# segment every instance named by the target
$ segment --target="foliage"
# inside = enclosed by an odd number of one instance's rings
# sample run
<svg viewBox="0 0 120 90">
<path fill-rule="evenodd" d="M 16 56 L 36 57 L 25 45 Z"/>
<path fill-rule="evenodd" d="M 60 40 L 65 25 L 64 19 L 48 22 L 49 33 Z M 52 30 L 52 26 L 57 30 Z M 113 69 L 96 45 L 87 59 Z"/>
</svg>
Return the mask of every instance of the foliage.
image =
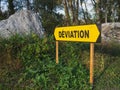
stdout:
<svg viewBox="0 0 120 90">
<path fill-rule="evenodd" d="M 42 17 L 42 21 L 43 27 L 44 28 L 47 35 L 52 35 L 54 32 L 54 30 L 56 26 L 60 26 L 62 22 L 62 16 L 64 15 L 53 13 L 52 14 L 47 12 L 45 12 L 40 16 Z"/>
<path fill-rule="evenodd" d="M 0 38 L 0 89 L 4 90 L 5 89 L 14 89 L 18 90 L 25 89 L 33 90 L 31 89 L 40 90 L 71 90 L 91 90 L 92 87 L 89 84 L 89 44 L 84 43 L 72 42 L 59 42 L 59 64 L 55 64 L 55 41 L 53 36 L 43 37 L 45 38 L 40 38 L 34 34 L 26 36 L 22 37 L 18 35 L 13 36 L 10 38 L 6 39 Z M 94 79 L 95 79 L 93 88 L 96 90 L 109 88 L 110 89 L 117 89 L 119 90 L 120 86 L 119 85 L 119 61 L 120 57 L 119 53 L 120 49 L 118 44 L 113 43 L 107 44 L 109 45 L 104 46 L 100 44 L 95 44 L 95 50 L 94 71 Z"/>
<path fill-rule="evenodd" d="M 119 22 L 120 20 L 120 9 L 119 11 L 120 5 L 120 0 L 87 0 L 0 0 L 0 12 L 4 10 L 2 9 L 6 7 L 4 7 L 2 5 L 3 2 L 5 6 L 7 6 L 8 10 L 6 10 L 7 14 L 7 17 L 14 13 L 15 12 L 21 9 L 25 8 L 29 10 L 32 10 L 38 13 L 43 16 L 45 14 L 44 12 L 48 13 L 49 14 L 54 15 L 57 11 L 62 9 L 64 11 L 65 15 L 64 15 L 65 17 L 63 21 L 66 21 L 63 23 L 64 22 L 60 22 L 61 24 L 66 25 L 76 25 L 88 23 L 95 23 L 99 21 L 101 21 L 101 23 L 108 22 Z M 93 7 L 94 8 L 90 11 L 89 12 L 89 7 Z M 0 19 L 4 17 L 5 18 L 3 14 L 2 17 L 0 15 Z M 46 21 L 48 19 L 50 19 L 46 17 Z M 57 22 L 53 23 L 56 24 L 56 23 Z M 92 10 L 92 14 L 91 12 Z M 48 25 L 47 27 L 49 27 Z M 55 21 L 55 18 L 54 19 Z M 46 29 L 47 31 L 47 28 Z"/>
<path fill-rule="evenodd" d="M 87 69 L 80 63 L 78 59 L 80 57 L 75 54 L 76 52 L 76 48 L 73 48 L 80 45 L 81 44 L 75 43 L 73 46 L 72 43 L 64 43 L 66 44 L 60 43 L 60 54 L 61 54 L 59 58 L 60 62 L 58 65 L 55 62 L 55 41 L 53 37 L 53 36 L 46 37 L 44 38 L 40 38 L 34 34 L 31 36 L 20 37 L 19 35 L 14 36 L 9 39 L 5 39 L 0 43 L 2 44 L 0 47 L 0 48 L 4 48 L 0 50 L 3 50 L 5 54 L 7 49 L 9 51 L 11 52 L 8 52 L 12 59 L 11 58 L 11 62 L 12 62 L 18 59 L 20 60 L 20 64 L 18 68 L 14 69 L 13 70 L 13 65 L 11 65 L 13 63 L 8 64 L 12 66 L 10 67 L 5 67 L 9 69 L 8 70 L 3 76 L 4 76 L 5 80 L 3 80 L 4 84 L 1 82 L 0 81 L 1 90 L 3 87 L 14 88 L 33 89 L 44 90 L 42 89 L 49 90 L 47 89 L 51 90 L 55 89 L 56 90 L 69 90 L 67 89 L 74 90 L 87 90 L 91 89 L 90 85 L 89 84 L 89 73 Z M 62 49 L 64 46 L 64 50 Z"/>
<path fill-rule="evenodd" d="M 1 12 L 0 10 L 0 20 L 3 20 L 7 18 L 8 17 L 7 14 L 9 12 Z"/>
<path fill-rule="evenodd" d="M 119 11 L 120 5 L 120 0 L 91 0 L 95 10 L 95 15 L 96 13 L 95 17 L 96 19 L 95 18 L 96 23 L 98 20 L 102 22 L 100 23 L 114 22 L 119 22 L 120 20 L 120 9 Z"/>
<path fill-rule="evenodd" d="M 102 73 L 100 75 L 98 80 L 97 78 L 95 85 L 94 86 L 94 90 L 98 90 L 99 89 L 104 90 L 108 89 L 119 90 L 120 88 L 120 84 L 119 86 L 120 80 L 120 67 L 119 69 L 120 61 L 120 60 L 118 57 L 114 58 L 114 61 L 113 58 L 108 59 L 111 61 L 112 61 L 111 64 L 106 65 L 106 66 Z"/>
</svg>

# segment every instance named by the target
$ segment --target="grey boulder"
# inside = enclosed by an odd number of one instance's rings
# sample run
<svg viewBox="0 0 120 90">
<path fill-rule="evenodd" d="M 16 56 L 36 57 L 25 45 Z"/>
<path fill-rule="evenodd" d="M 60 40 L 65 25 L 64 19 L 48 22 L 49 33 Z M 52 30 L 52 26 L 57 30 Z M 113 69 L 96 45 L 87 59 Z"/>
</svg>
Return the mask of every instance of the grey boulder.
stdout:
<svg viewBox="0 0 120 90">
<path fill-rule="evenodd" d="M 101 34 L 103 43 L 104 41 L 107 42 L 115 42 L 120 43 L 120 23 L 119 22 L 115 22 L 113 23 L 103 23 L 102 25 L 102 29 Z"/>
<path fill-rule="evenodd" d="M 34 11 L 25 10 L 21 10 L 17 12 L 9 17 L 8 19 L 0 21 L 0 36 L 3 37 L 9 37 L 13 35 L 18 34 L 22 35 L 27 34 L 27 35 L 31 33 L 34 33 L 40 36 L 41 38 L 44 34 L 44 30 L 41 23 L 40 18 L 38 14 L 33 12 Z"/>
</svg>

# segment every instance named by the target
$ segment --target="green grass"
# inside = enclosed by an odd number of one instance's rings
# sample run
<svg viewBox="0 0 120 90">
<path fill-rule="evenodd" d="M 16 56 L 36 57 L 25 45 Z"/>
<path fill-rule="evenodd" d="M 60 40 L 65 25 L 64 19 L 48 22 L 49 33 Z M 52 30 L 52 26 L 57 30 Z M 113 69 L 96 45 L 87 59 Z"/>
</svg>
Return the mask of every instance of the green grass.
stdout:
<svg viewBox="0 0 120 90">
<path fill-rule="evenodd" d="M 9 39 L 0 39 L 0 90 L 9 90 L 14 89 L 19 90 L 23 89 L 24 90 L 34 90 L 32 89 L 39 90 L 87 90 L 91 90 L 91 87 L 89 83 L 89 43 L 69 42 L 59 42 L 59 62 L 58 66 L 55 62 L 55 41 L 53 37 L 54 36 L 47 37 L 43 39 L 39 39 L 36 35 L 33 34 L 32 36 L 28 36 L 22 37 L 17 35 L 12 37 Z M 106 45 L 99 44 L 95 44 L 95 48 L 94 69 L 94 81 L 93 90 L 120 90 L 120 84 L 119 86 L 120 80 L 120 53 L 119 55 L 120 49 L 120 45 L 115 43 L 111 43 Z"/>
<path fill-rule="evenodd" d="M 94 86 L 94 90 L 119 90 L 120 88 L 120 83 L 119 85 L 120 81 L 120 56 L 118 59 L 117 57 L 115 61 L 114 61 L 103 70 L 100 75 L 99 78 L 96 79 Z"/>
<path fill-rule="evenodd" d="M 120 81 L 120 53 L 119 55 L 120 49 L 120 44 L 112 43 L 112 42 L 110 43 L 105 46 L 101 46 L 102 48 L 103 49 L 98 51 L 97 50 L 98 54 L 97 56 L 101 55 L 100 56 L 97 60 L 96 58 L 97 62 L 94 64 L 96 64 L 95 69 L 96 69 L 95 72 L 95 79 L 94 86 L 94 90 L 119 90 L 120 88 L 120 83 L 119 85 Z M 100 46 L 99 44 L 96 48 L 100 47 Z M 99 68 L 96 67 L 100 66 L 99 67 Z"/>
</svg>

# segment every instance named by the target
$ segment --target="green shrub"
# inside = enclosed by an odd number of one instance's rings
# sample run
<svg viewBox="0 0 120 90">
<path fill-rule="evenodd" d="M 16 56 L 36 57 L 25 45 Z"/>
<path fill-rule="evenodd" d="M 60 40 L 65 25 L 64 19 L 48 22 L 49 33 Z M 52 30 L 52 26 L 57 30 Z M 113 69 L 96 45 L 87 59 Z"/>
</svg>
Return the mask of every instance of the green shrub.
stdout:
<svg viewBox="0 0 120 90">
<path fill-rule="evenodd" d="M 62 55 L 60 55 L 60 62 L 57 66 L 55 63 L 55 42 L 53 38 L 53 37 L 46 38 L 42 39 L 40 39 L 36 36 L 33 36 L 34 42 L 26 45 L 23 47 L 20 53 L 20 56 L 22 60 L 22 62 L 24 66 L 23 72 L 19 81 L 19 84 L 23 83 L 23 84 L 27 85 L 25 84 L 29 83 L 28 87 L 30 88 L 50 90 L 56 89 L 54 90 L 69 90 L 67 89 L 76 90 L 86 90 L 90 89 L 89 82 L 89 75 L 87 70 L 78 62 L 77 57 L 75 54 L 75 50 L 73 46 L 71 46 L 71 43 L 65 44 L 64 51 L 61 51 L 59 52 L 64 54 Z M 64 46 L 60 47 L 61 48 Z M 72 55 L 71 57 L 69 56 Z M 65 62 L 68 61 L 70 62 Z M 61 43 L 60 45 L 62 45 Z M 67 52 L 68 51 L 70 52 Z M 65 53 L 66 52 L 68 53 Z"/>
<path fill-rule="evenodd" d="M 4 76 L 4 84 L 0 84 L 0 88 L 6 87 L 12 89 L 12 88 L 17 89 L 21 88 L 25 89 L 29 89 L 31 90 L 33 89 L 42 90 L 87 90 L 91 89 L 91 88 L 89 84 L 89 73 L 87 69 L 83 66 L 80 60 L 80 55 L 82 50 L 86 49 L 87 45 L 84 49 L 84 44 L 65 42 L 59 42 L 59 61 L 60 61 L 58 65 L 55 63 L 55 41 L 53 36 L 43 37 L 45 38 L 40 38 L 34 34 L 30 35 L 32 36 L 24 36 L 22 37 L 18 35 L 12 36 L 11 38 L 2 40 L 1 38 L 0 42 L 1 40 L 1 44 L 0 48 L 2 48 L 1 50 L 5 52 L 4 53 L 8 52 L 7 57 L 9 56 L 11 57 L 10 61 L 12 62 L 11 64 L 12 67 L 8 67 L 7 66 L 8 70 Z M 17 61 L 18 59 L 21 67 L 15 69 L 14 71 L 13 66 L 13 64 L 15 65 L 20 65 L 18 64 L 13 62 Z M 79 50 L 77 49 L 80 48 Z"/>
</svg>

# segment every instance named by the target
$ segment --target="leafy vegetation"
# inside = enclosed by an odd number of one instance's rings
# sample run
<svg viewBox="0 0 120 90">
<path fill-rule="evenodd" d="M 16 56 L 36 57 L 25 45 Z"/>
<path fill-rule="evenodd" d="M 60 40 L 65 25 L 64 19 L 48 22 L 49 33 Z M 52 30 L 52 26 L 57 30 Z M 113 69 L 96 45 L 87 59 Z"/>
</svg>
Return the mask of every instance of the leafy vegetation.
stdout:
<svg viewBox="0 0 120 90">
<path fill-rule="evenodd" d="M 79 47 L 84 46 L 76 42 L 74 45 L 71 43 L 66 43 L 61 42 L 60 45 L 60 58 L 59 56 L 60 63 L 57 65 L 55 62 L 55 41 L 53 37 L 54 36 L 43 38 L 40 39 L 40 38 L 34 34 L 31 36 L 20 37 L 19 35 L 14 36 L 9 39 L 1 39 L 0 49 L 1 51 L 1 55 L 0 62 L 4 62 L 0 65 L 1 66 L 0 71 L 1 72 L 0 77 L 1 77 L 0 82 L 0 88 L 3 89 L 9 88 L 10 89 L 14 89 L 12 88 L 18 89 L 20 88 L 27 89 L 50 90 L 54 90 L 52 89 L 59 90 L 69 90 L 67 89 L 74 90 L 72 89 L 79 90 L 87 90 L 91 89 L 91 86 L 89 84 L 89 71 L 80 63 L 79 58 L 80 57 L 77 53 L 76 50 L 77 45 Z M 81 49 L 80 51 L 77 52 L 81 52 Z"/>
<path fill-rule="evenodd" d="M 33 90 L 31 89 L 40 90 L 71 90 L 91 90 L 92 88 L 89 83 L 89 44 L 85 43 L 74 42 L 59 42 L 59 64 L 55 64 L 55 41 L 53 36 L 43 37 L 45 38 L 40 38 L 34 34 L 33 34 L 29 36 L 24 36 L 22 37 L 18 35 L 12 36 L 11 38 L 7 39 L 0 38 L 0 89 L 4 90 L 8 89 L 22 89 Z M 95 50 L 94 71 L 94 84 L 93 89 L 96 90 L 100 89 L 104 90 L 109 89 L 114 89 L 119 90 L 120 88 L 119 83 L 120 79 L 119 70 L 120 57 L 119 53 L 120 49 L 119 44 L 111 43 L 112 44 L 105 45 L 99 44 L 95 44 Z"/>
<path fill-rule="evenodd" d="M 11 38 L 7 39 L 0 38 L 0 90 L 9 90 L 13 89 L 17 90 L 21 89 L 34 90 L 32 89 L 39 90 L 88 90 L 93 88 L 89 84 L 89 44 L 83 43 L 59 42 L 59 62 L 58 66 L 55 62 L 55 41 L 52 35 L 41 39 L 37 35 L 32 34 L 33 35 L 22 37 L 18 35 L 12 36 Z M 91 6 L 87 5 L 89 0 L 0 0 L 0 20 L 7 19 L 10 15 L 23 8 L 34 11 L 40 15 L 43 27 L 44 27 L 47 35 L 53 34 L 53 29 L 57 26 L 77 25 L 89 23 L 97 23 L 98 21 L 102 23 L 106 22 L 111 22 L 120 21 L 120 0 L 91 0 L 92 9 L 95 13 L 91 15 L 88 9 Z M 93 90 L 120 90 L 120 70 L 119 66 L 120 62 L 120 45 L 116 43 L 111 42 L 110 44 L 104 45 L 95 44 L 95 49 L 94 72 L 94 79 L 95 77 L 94 83 Z M 4 3 L 8 8 L 4 13 L 1 4 Z M 64 15 L 59 14 L 56 10 L 66 10 Z"/>
</svg>

